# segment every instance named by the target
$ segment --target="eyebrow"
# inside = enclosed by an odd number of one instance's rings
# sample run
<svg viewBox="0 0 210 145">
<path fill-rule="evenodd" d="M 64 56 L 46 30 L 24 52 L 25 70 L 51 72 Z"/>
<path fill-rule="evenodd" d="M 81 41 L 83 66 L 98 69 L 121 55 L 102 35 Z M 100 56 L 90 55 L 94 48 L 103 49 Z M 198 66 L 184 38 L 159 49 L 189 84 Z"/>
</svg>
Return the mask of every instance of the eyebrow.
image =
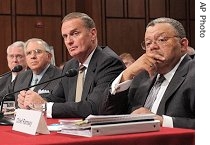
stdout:
<svg viewBox="0 0 210 145">
<path fill-rule="evenodd" d="M 157 37 L 159 37 L 164 34 L 168 34 L 166 32 L 162 32 L 154 35 L 155 39 Z M 150 38 L 146 38 L 144 39 L 149 39 L 150 41 Z"/>
</svg>

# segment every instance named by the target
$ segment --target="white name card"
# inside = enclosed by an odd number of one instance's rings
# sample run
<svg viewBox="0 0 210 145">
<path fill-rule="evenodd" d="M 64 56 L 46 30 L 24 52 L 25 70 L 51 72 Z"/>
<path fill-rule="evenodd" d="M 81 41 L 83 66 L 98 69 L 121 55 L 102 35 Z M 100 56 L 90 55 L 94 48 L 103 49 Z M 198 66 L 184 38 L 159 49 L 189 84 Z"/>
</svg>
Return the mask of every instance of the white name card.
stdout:
<svg viewBox="0 0 210 145">
<path fill-rule="evenodd" d="M 36 135 L 36 133 L 46 134 L 50 134 L 49 130 L 48 130 L 46 122 L 42 114 L 42 112 L 33 110 L 19 109 L 17 109 L 16 112 L 15 122 L 14 122 L 12 130 L 13 130 L 29 134 L 34 135 Z"/>
</svg>

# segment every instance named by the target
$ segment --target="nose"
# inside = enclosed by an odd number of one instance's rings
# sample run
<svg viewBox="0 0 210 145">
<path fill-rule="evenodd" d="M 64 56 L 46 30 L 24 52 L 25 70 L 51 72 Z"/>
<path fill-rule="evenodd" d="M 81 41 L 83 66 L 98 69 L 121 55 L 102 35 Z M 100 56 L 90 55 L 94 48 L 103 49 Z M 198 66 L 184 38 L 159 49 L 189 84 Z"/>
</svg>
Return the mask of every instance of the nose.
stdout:
<svg viewBox="0 0 210 145">
<path fill-rule="evenodd" d="M 30 57 L 34 59 L 34 57 L 35 59 L 37 55 L 35 51 L 32 51 Z"/>
<path fill-rule="evenodd" d="M 158 49 L 159 47 L 159 46 L 156 41 L 153 41 L 150 46 L 150 50 Z"/>
<path fill-rule="evenodd" d="M 66 43 L 70 45 L 71 44 L 73 43 L 73 39 L 69 34 L 68 37 L 66 39 Z"/>
</svg>

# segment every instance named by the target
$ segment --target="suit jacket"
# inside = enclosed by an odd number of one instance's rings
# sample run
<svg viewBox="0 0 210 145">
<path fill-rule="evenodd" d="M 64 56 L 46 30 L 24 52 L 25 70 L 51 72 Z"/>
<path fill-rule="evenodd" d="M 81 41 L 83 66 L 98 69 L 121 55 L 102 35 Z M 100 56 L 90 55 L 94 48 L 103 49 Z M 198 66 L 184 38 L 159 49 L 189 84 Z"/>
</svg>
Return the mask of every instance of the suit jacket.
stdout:
<svg viewBox="0 0 210 145">
<path fill-rule="evenodd" d="M 62 78 L 61 82 L 60 82 L 58 87 L 52 95 L 48 97 L 48 101 L 58 102 L 53 104 L 52 111 L 52 117 L 54 118 L 59 117 L 57 118 L 70 117 L 86 117 L 91 114 L 98 114 L 99 105 L 102 100 L 104 90 L 114 78 L 118 76 L 125 68 L 124 64 L 116 54 L 110 48 L 106 47 L 103 50 L 101 47 L 97 47 L 91 59 L 86 73 L 83 91 L 82 93 L 82 97 L 80 102 L 75 102 L 77 75 L 73 77 L 66 78 Z M 73 58 L 67 62 L 64 66 L 63 73 L 70 69 L 79 69 L 79 62 Z"/>
<path fill-rule="evenodd" d="M 0 78 L 0 102 L 6 93 L 5 92 L 8 88 L 9 85 L 11 85 L 12 74 L 11 73 L 7 75 Z M 7 100 L 14 100 L 14 97 L 10 98 L 12 97 L 8 97 L 4 99 Z"/>
<path fill-rule="evenodd" d="M 12 86 L 9 88 L 13 88 L 9 90 L 11 91 L 9 92 L 16 91 L 29 87 L 31 83 L 32 77 L 33 79 L 33 74 L 32 70 L 29 70 L 22 72 L 18 74 L 13 82 Z M 34 89 L 34 91 L 39 93 L 41 92 L 45 92 L 45 94 L 41 94 L 43 93 L 39 94 L 43 97 L 46 95 L 47 95 L 53 91 L 55 87 L 58 83 L 61 80 L 59 79 L 40 85 L 36 86 Z M 61 75 L 61 70 L 58 68 L 52 65 L 50 65 L 39 82 L 40 83 L 44 82 L 51 79 L 58 77 Z M 16 93 L 15 94 L 15 100 L 17 100 L 17 96 L 19 93 L 20 92 Z M 49 93 L 46 93 L 47 92 Z M 17 104 L 17 101 L 16 102 Z"/>
<path fill-rule="evenodd" d="M 172 117 L 174 127 L 189 128 L 195 128 L 195 65 L 194 67 L 195 62 L 187 55 L 182 61 L 179 66 L 167 88 L 159 105 L 157 112 L 158 115 L 167 115 Z M 132 83 L 129 89 L 125 91 L 111 95 L 109 89 L 106 90 L 105 96 L 103 103 L 100 108 L 100 114 L 117 114 L 130 113 L 139 107 L 143 107 L 150 90 L 156 78 L 151 79 L 146 71 L 141 73 L 134 78 Z"/>
</svg>

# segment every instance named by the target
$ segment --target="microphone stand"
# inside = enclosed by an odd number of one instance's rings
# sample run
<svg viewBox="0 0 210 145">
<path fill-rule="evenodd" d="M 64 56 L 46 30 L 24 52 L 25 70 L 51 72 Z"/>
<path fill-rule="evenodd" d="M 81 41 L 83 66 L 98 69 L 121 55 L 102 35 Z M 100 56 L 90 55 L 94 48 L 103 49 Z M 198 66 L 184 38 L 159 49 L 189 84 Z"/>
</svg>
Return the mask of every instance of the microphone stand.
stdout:
<svg viewBox="0 0 210 145">
<path fill-rule="evenodd" d="M 1 75 L 0 74 L 0 78 L 13 72 L 11 71 L 5 73 Z"/>
<path fill-rule="evenodd" d="M 71 69 L 68 71 L 63 75 L 53 79 L 40 83 L 34 85 L 21 89 L 18 90 L 7 94 L 2 98 L 0 112 L 0 125 L 11 125 L 9 126 L 13 125 L 13 123 L 14 119 L 4 117 L 4 113 L 2 112 L 3 108 L 4 101 L 6 97 L 14 94 L 24 90 L 27 90 L 33 87 L 47 83 L 52 81 L 55 80 L 62 78 L 66 76 L 69 77 L 73 77 L 77 75 L 78 74 L 77 70 L 73 69 Z"/>
</svg>

